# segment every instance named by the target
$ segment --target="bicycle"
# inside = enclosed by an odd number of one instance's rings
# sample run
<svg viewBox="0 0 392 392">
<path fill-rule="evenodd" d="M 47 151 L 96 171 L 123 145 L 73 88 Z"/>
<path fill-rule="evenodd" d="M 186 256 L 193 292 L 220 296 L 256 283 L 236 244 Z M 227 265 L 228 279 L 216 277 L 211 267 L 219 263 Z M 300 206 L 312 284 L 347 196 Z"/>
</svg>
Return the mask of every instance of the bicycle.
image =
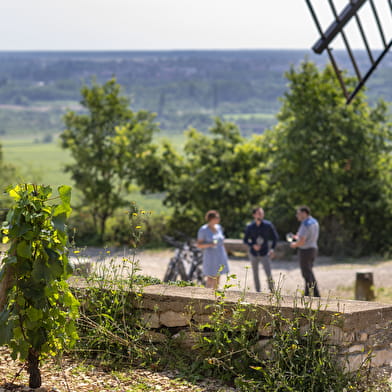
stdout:
<svg viewBox="0 0 392 392">
<path fill-rule="evenodd" d="M 179 280 L 193 282 L 193 281 L 201 285 L 205 285 L 205 279 L 202 270 L 202 260 L 203 258 L 201 250 L 195 246 L 192 240 L 186 238 L 186 241 L 182 242 L 176 240 L 172 237 L 168 236 L 164 236 L 165 241 L 167 242 L 175 248 L 175 254 L 170 260 L 163 279 L 164 282 L 175 281 Z"/>
</svg>

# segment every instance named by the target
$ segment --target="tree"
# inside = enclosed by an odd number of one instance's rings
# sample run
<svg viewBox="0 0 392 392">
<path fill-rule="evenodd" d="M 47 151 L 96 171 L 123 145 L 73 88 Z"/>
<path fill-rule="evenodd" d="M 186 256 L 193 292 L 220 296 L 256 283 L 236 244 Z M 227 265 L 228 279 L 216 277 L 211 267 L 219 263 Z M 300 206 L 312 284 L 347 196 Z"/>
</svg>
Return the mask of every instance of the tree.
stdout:
<svg viewBox="0 0 392 392">
<path fill-rule="evenodd" d="M 346 105 L 338 83 L 332 69 L 328 66 L 320 72 L 313 63 L 304 62 L 297 71 L 293 67 L 286 75 L 289 81 L 289 89 L 283 99 L 283 104 L 278 116 L 279 124 L 266 136 L 271 146 L 271 175 L 270 179 L 271 195 L 267 203 L 274 206 L 273 217 L 280 227 L 290 231 L 295 223 L 291 218 L 294 214 L 294 207 L 303 204 L 309 205 L 321 222 L 322 244 L 324 252 L 333 253 L 350 251 L 357 254 L 385 251 L 391 246 L 391 219 L 392 215 L 391 196 L 392 185 L 390 172 L 391 164 L 392 129 L 387 117 L 387 106 L 381 101 L 373 109 L 368 105 L 362 92 L 350 105 Z M 353 81 L 346 77 L 348 85 Z"/>
<path fill-rule="evenodd" d="M 93 82 L 91 87 L 83 86 L 81 90 L 82 99 L 81 103 L 87 114 L 80 114 L 70 111 L 64 116 L 64 121 L 67 128 L 61 135 L 62 147 L 70 150 L 75 162 L 66 166 L 66 171 L 70 172 L 75 183 L 75 187 L 82 191 L 83 199 L 83 204 L 89 206 L 93 217 L 94 225 L 102 241 L 105 231 L 105 223 L 117 208 L 125 204 L 124 192 L 136 176 L 138 169 L 143 166 L 143 156 L 151 147 L 152 134 L 158 129 L 153 122 L 154 115 L 145 111 L 133 112 L 129 107 L 129 102 L 127 98 L 120 95 L 120 87 L 116 82 L 114 78 L 102 85 Z"/>
<path fill-rule="evenodd" d="M 50 187 L 24 184 L 7 189 L 14 203 L 7 215 L 7 220 L 3 225 L 3 242 L 9 242 L 10 246 L 6 256 L 2 261 L 2 267 L 0 273 L 0 345 L 7 344 L 12 350 L 13 359 L 27 360 L 27 368 L 30 376 L 29 385 L 32 389 L 42 386 L 39 365 L 40 359 L 48 355 L 53 356 L 57 355 L 66 347 L 73 344 L 78 339 L 74 322 L 78 314 L 78 303 L 72 294 L 66 281 L 72 271 L 68 263 L 66 248 L 68 240 L 66 232 L 66 220 L 71 212 L 70 202 L 71 190 L 67 185 L 58 188 L 60 202 L 54 205 L 51 197 L 52 191 Z"/>
<path fill-rule="evenodd" d="M 197 226 L 204 221 L 204 214 L 212 208 L 221 211 L 222 223 L 228 236 L 237 236 L 242 232 L 245 222 L 250 218 L 252 206 L 260 202 L 266 190 L 266 182 L 264 169 L 266 164 L 266 153 L 261 136 L 255 136 L 250 140 L 242 137 L 238 128 L 233 124 L 216 119 L 215 124 L 210 130 L 209 134 L 203 134 L 194 129 L 188 131 L 183 156 L 176 152 L 169 144 L 165 144 L 160 154 L 150 156 L 144 168 L 144 176 L 138 181 L 145 191 L 165 191 L 164 203 L 168 206 L 173 208 L 173 218 L 177 226 L 189 234 L 194 235 Z"/>
</svg>

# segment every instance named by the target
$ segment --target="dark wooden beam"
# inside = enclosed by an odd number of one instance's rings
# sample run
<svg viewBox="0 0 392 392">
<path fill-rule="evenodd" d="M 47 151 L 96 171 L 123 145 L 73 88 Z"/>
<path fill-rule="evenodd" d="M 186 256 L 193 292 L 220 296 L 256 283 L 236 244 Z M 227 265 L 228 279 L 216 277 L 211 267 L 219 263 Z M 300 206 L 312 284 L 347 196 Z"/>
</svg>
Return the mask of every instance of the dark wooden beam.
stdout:
<svg viewBox="0 0 392 392">
<path fill-rule="evenodd" d="M 338 18 L 339 20 L 332 23 L 322 36 L 316 43 L 312 48 L 315 53 L 320 54 L 326 49 L 333 40 L 342 30 L 344 26 L 348 23 L 351 18 L 355 16 L 357 12 L 361 7 L 367 0 L 351 0 L 341 13 Z"/>
</svg>

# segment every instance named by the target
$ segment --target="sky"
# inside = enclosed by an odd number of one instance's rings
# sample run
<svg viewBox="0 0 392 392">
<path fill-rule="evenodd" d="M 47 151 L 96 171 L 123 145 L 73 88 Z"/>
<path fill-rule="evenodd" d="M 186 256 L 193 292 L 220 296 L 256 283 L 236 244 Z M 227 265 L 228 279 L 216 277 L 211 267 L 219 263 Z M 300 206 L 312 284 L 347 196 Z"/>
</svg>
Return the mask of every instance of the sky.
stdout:
<svg viewBox="0 0 392 392">
<path fill-rule="evenodd" d="M 0 0 L 0 50 L 170 50 L 193 49 L 310 49 L 318 39 L 318 33 L 304 0 Z M 376 48 L 382 47 L 380 37 L 369 11 L 364 5 L 361 17 L 369 34 L 371 45 Z M 333 16 L 327 0 L 311 0 L 320 17 L 320 21 L 324 29 L 332 22 Z M 388 0 L 375 0 L 388 36 L 392 38 L 392 20 Z M 353 48 L 363 48 L 357 27 L 350 26 L 347 30 Z M 339 12 L 349 0 L 334 0 Z M 331 45 L 337 49 L 343 47 L 340 39 Z"/>
</svg>

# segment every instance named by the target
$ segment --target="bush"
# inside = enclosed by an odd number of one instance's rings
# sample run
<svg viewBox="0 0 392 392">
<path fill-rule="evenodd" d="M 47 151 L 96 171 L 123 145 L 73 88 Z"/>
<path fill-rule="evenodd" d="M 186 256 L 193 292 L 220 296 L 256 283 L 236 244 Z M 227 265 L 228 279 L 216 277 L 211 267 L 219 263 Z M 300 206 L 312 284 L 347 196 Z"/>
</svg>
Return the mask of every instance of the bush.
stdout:
<svg viewBox="0 0 392 392">
<path fill-rule="evenodd" d="M 89 245 L 99 245 L 99 236 L 96 230 L 94 225 L 92 215 L 87 209 L 83 208 L 78 210 L 74 210 L 68 222 L 69 232 L 70 238 L 75 245 L 79 247 Z"/>
<path fill-rule="evenodd" d="M 168 233 L 170 229 L 168 216 L 161 214 L 155 215 L 148 211 L 140 210 L 134 218 L 138 217 L 138 223 L 141 227 L 142 236 L 139 245 L 143 247 L 153 247 L 162 246 L 164 243 L 163 236 Z M 131 229 L 129 225 L 129 218 L 126 214 L 117 212 L 114 217 L 108 219 L 107 224 L 107 232 L 105 236 L 105 243 L 107 243 L 115 246 L 128 245 L 132 245 L 132 239 L 130 235 Z"/>
</svg>

